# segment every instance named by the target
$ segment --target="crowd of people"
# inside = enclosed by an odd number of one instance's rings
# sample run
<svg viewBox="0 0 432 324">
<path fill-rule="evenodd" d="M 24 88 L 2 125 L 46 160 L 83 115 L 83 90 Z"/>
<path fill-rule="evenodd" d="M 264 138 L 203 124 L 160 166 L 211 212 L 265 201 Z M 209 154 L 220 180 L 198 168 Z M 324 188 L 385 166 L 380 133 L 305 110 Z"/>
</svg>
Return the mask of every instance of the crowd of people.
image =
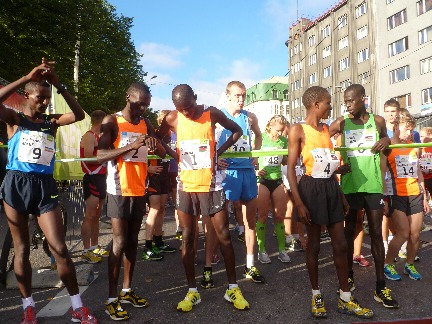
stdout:
<svg viewBox="0 0 432 324">
<path fill-rule="evenodd" d="M 322 235 L 327 232 L 332 242 L 333 258 L 339 285 L 337 311 L 370 319 L 374 312 L 362 306 L 353 295 L 355 288 L 353 263 L 369 267 L 369 263 L 361 254 L 363 219 L 366 215 L 376 276 L 373 298 L 388 309 L 400 307 L 384 280 L 402 280 L 395 267 L 395 258 L 406 256 L 404 271 L 414 281 L 422 278 L 414 266 L 424 214 L 429 212 L 428 198 L 432 185 L 432 149 L 405 147 L 389 149 L 389 144 L 408 144 L 416 141 L 414 133 L 415 119 L 392 98 L 384 106 L 385 118 L 366 111 L 364 87 L 354 83 L 343 92 L 347 113 L 330 124 L 325 123 L 331 112 L 331 95 L 319 85 L 308 88 L 301 99 L 307 111 L 304 122 L 290 125 L 282 115 L 273 116 L 261 133 L 256 115 L 245 110 L 246 86 L 238 81 L 230 81 L 226 88 L 227 106 L 222 109 L 197 103 L 197 96 L 188 84 L 177 85 L 171 93 L 175 110 L 160 111 L 157 130 L 143 115 L 151 102 L 150 88 L 144 83 L 132 83 L 126 91 L 125 107 L 112 115 L 99 110 L 91 113 L 91 129 L 83 135 L 80 144 L 82 162 L 85 211 L 81 229 L 83 246 L 81 257 L 85 262 L 96 263 L 108 257 L 108 297 L 105 302 L 105 312 L 113 320 L 127 320 L 131 315 L 121 304 L 129 304 L 135 307 L 148 307 L 148 301 L 131 289 L 138 248 L 138 237 L 148 205 L 148 213 L 145 223 L 145 245 L 141 258 L 145 261 L 161 261 L 164 254 L 177 251 L 163 240 L 163 226 L 166 207 L 170 193 L 175 201 L 177 237 L 182 239 L 181 252 L 188 288 L 186 295 L 176 306 L 179 311 L 188 312 L 201 302 L 195 275 L 198 227 L 198 218 L 202 218 L 205 229 L 206 259 L 200 286 L 205 289 L 214 287 L 211 265 L 220 262 L 219 249 L 224 259 L 228 284 L 223 297 L 239 310 L 247 310 L 250 306 L 237 283 L 235 254 L 229 228 L 229 205 L 231 205 L 239 228 L 238 239 L 245 243 L 246 257 L 243 276 L 256 283 L 266 283 L 255 261 L 265 264 L 273 262 L 266 250 L 266 227 L 271 213 L 273 219 L 279 260 L 284 263 L 291 262 L 288 251 L 304 251 L 311 287 L 311 313 L 316 318 L 326 318 L 327 314 L 319 283 L 318 259 Z M 0 104 L 0 119 L 6 123 L 8 136 L 8 157 L 7 172 L 0 190 L 15 249 L 14 268 L 22 298 L 24 311 L 21 323 L 37 323 L 35 304 L 31 292 L 31 274 L 28 214 L 36 215 L 57 263 L 57 270 L 70 295 L 72 307 L 72 322 L 97 323 L 96 319 L 83 304 L 79 294 L 74 265 L 66 247 L 53 172 L 56 128 L 84 119 L 84 110 L 57 77 L 54 63 L 44 60 L 26 76 L 0 89 L 0 103 L 24 85 L 26 100 L 21 113 Z M 98 244 L 99 220 L 105 199 L 112 226 L 112 244 L 109 250 Z M 65 114 L 45 114 L 51 98 L 51 84 L 64 98 L 73 111 Z M 220 158 L 224 152 L 249 152 L 253 150 L 267 151 L 261 158 Z M 432 128 L 422 128 L 417 141 L 432 141 Z M 273 150 L 287 150 L 285 155 L 271 155 Z M 123 281 L 119 292 L 119 279 L 123 267 Z M 159 155 L 160 159 L 149 159 L 148 154 Z M 345 148 L 338 153 L 334 150 L 335 145 Z"/>
</svg>

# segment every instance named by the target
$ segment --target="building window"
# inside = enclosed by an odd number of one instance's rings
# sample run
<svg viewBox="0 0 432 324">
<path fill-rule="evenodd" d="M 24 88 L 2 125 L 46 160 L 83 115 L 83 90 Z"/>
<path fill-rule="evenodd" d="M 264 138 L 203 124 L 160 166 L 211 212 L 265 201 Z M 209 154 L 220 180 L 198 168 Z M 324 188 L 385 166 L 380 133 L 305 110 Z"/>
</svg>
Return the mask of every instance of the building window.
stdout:
<svg viewBox="0 0 432 324">
<path fill-rule="evenodd" d="M 298 44 L 294 46 L 294 54 L 298 54 L 299 52 L 299 45 Z"/>
<path fill-rule="evenodd" d="M 325 58 L 331 55 L 331 45 L 328 46 L 323 49 L 323 58 Z"/>
<path fill-rule="evenodd" d="M 317 74 L 316 72 L 312 74 L 310 74 L 309 79 L 309 84 L 313 84 L 317 82 Z"/>
<path fill-rule="evenodd" d="M 309 55 L 308 62 L 309 66 L 311 66 L 315 64 L 316 64 L 316 59 L 317 57 L 316 52 L 314 55 L 313 53 L 310 57 Z"/>
<path fill-rule="evenodd" d="M 342 49 L 348 47 L 348 36 L 344 37 L 340 39 L 339 38 L 338 45 L 340 51 Z"/>
<path fill-rule="evenodd" d="M 420 61 L 420 70 L 421 74 L 425 74 L 431 72 L 432 70 L 432 57 L 430 57 L 425 59 L 424 59 Z"/>
<path fill-rule="evenodd" d="M 302 87 L 302 83 L 301 80 L 297 80 L 294 82 L 294 86 L 293 90 L 297 90 L 301 88 Z"/>
<path fill-rule="evenodd" d="M 407 50 L 408 48 L 408 36 L 405 37 L 390 44 L 389 45 L 389 57 L 391 57 L 403 52 Z"/>
<path fill-rule="evenodd" d="M 340 82 L 341 86 L 341 91 L 343 91 L 347 89 L 351 84 L 351 82 L 348 78 L 348 80 L 343 80 L 345 81 Z"/>
<path fill-rule="evenodd" d="M 323 39 L 329 36 L 330 36 L 331 31 L 330 29 L 330 25 L 328 25 L 321 30 L 322 34 L 322 37 Z"/>
<path fill-rule="evenodd" d="M 289 94 L 288 90 L 284 90 L 283 93 L 284 100 L 288 100 L 289 98 Z"/>
<path fill-rule="evenodd" d="M 340 29 L 346 26 L 347 24 L 347 15 L 345 14 L 338 18 L 337 23 L 338 29 Z"/>
<path fill-rule="evenodd" d="M 359 6 L 358 6 L 355 8 L 356 18 L 358 18 L 363 15 L 367 12 L 367 7 L 366 2 L 361 3 Z"/>
<path fill-rule="evenodd" d="M 339 70 L 342 71 L 348 68 L 349 68 L 349 57 L 347 57 L 339 61 Z"/>
<path fill-rule="evenodd" d="M 390 84 L 392 84 L 406 80 L 410 78 L 410 70 L 409 65 L 390 71 Z"/>
<path fill-rule="evenodd" d="M 417 14 L 420 15 L 421 15 L 431 10 L 432 10 L 432 0 L 422 0 L 417 2 Z"/>
<path fill-rule="evenodd" d="M 295 63 L 293 66 L 293 70 L 295 73 L 300 71 L 301 69 L 301 63 L 299 62 Z"/>
<path fill-rule="evenodd" d="M 357 30 L 357 39 L 361 39 L 367 36 L 368 34 L 368 25 L 366 25 L 362 27 Z"/>
<path fill-rule="evenodd" d="M 430 26 L 424 29 L 419 31 L 419 45 L 420 45 L 432 40 L 432 26 Z"/>
<path fill-rule="evenodd" d="M 407 20 L 406 9 L 403 10 L 387 18 L 388 31 L 394 28 L 399 26 L 399 25 L 403 24 L 408 21 Z"/>
<path fill-rule="evenodd" d="M 326 78 L 331 76 L 332 75 L 332 71 L 331 66 L 327 66 L 329 67 L 325 67 L 323 70 L 323 77 Z"/>
<path fill-rule="evenodd" d="M 292 105 L 293 103 L 293 108 L 297 108 L 300 107 L 300 100 L 301 99 L 297 98 L 293 101 Z"/>
<path fill-rule="evenodd" d="M 367 47 L 366 49 L 362 49 L 364 50 L 358 52 L 358 63 L 364 62 L 365 61 L 369 59 L 369 51 Z"/>
<path fill-rule="evenodd" d="M 316 43 L 316 37 L 317 36 L 313 35 L 309 37 L 308 40 L 308 46 L 310 47 L 315 45 Z"/>
<path fill-rule="evenodd" d="M 422 90 L 422 104 L 428 104 L 432 103 L 432 87 Z"/>
<path fill-rule="evenodd" d="M 410 94 L 405 94 L 400 96 L 394 97 L 399 103 L 401 108 L 407 108 L 411 107 L 411 94 L 409 93 Z"/>
<path fill-rule="evenodd" d="M 358 75 L 358 82 L 363 85 L 369 83 L 370 81 L 370 71 L 365 72 Z"/>
<path fill-rule="evenodd" d="M 278 90 L 274 89 L 272 91 L 272 99 L 278 99 Z"/>
</svg>

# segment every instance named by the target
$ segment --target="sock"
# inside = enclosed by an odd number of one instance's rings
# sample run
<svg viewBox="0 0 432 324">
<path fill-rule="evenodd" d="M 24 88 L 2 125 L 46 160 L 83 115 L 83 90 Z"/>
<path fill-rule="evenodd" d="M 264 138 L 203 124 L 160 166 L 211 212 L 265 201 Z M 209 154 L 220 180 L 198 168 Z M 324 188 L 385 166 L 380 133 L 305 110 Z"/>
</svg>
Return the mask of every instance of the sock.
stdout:
<svg viewBox="0 0 432 324">
<path fill-rule="evenodd" d="M 253 265 L 254 267 L 254 256 L 253 254 L 251 255 L 247 255 L 246 258 L 247 256 L 246 261 L 246 266 L 249 270 Z"/>
<path fill-rule="evenodd" d="M 239 234 L 240 234 L 244 233 L 245 229 L 244 225 L 242 225 L 244 226 L 240 225 L 239 224 L 238 229 Z"/>
<path fill-rule="evenodd" d="M 125 289 L 121 289 L 121 292 L 126 293 L 127 293 L 131 291 L 131 288 L 127 288 Z"/>
<path fill-rule="evenodd" d="M 391 243 L 389 242 L 393 239 L 393 235 L 389 235 L 388 237 L 388 241 L 387 239 L 388 243 Z"/>
<path fill-rule="evenodd" d="M 145 245 L 147 250 L 151 250 L 152 249 L 152 245 L 153 241 L 151 240 L 146 240 Z"/>
<path fill-rule="evenodd" d="M 321 294 L 320 289 L 316 290 L 313 290 L 312 288 L 312 295 L 313 297 L 317 295 L 320 295 Z"/>
<path fill-rule="evenodd" d="M 157 235 L 159 236 L 153 236 L 153 240 L 154 240 L 156 246 L 159 247 L 163 245 L 163 240 L 162 235 Z"/>
<path fill-rule="evenodd" d="M 35 307 L 35 303 L 33 299 L 32 294 L 30 297 L 26 298 L 22 298 L 23 308 L 24 310 L 29 306 Z"/>
<path fill-rule="evenodd" d="M 234 288 L 238 288 L 238 284 L 229 284 L 228 287 L 229 290 Z"/>
<path fill-rule="evenodd" d="M 265 244 L 266 228 L 266 224 L 259 221 L 257 221 L 256 224 L 256 235 L 257 239 L 258 251 L 261 252 L 265 251 Z"/>
<path fill-rule="evenodd" d="M 107 303 L 109 304 L 115 301 L 116 300 L 118 299 L 116 298 L 108 298 Z"/>
<path fill-rule="evenodd" d="M 401 252 L 405 254 L 407 253 L 407 242 L 408 241 L 404 242 L 405 243 L 401 246 L 400 251 Z"/>
<path fill-rule="evenodd" d="M 285 251 L 285 225 L 282 223 L 276 223 L 275 226 L 276 235 L 278 244 L 278 248 L 279 252 L 281 252 Z"/>
<path fill-rule="evenodd" d="M 74 310 L 81 308 L 83 305 L 81 298 L 79 294 L 75 294 L 77 295 L 70 296 L 72 307 L 73 311 Z"/>
<path fill-rule="evenodd" d="M 189 288 L 189 290 L 187 291 L 192 292 L 198 292 L 197 288 Z"/>
<path fill-rule="evenodd" d="M 377 281 L 376 284 L 376 291 L 378 292 L 382 290 L 386 287 L 385 282 L 386 281 Z"/>
<path fill-rule="evenodd" d="M 98 245 L 93 246 L 89 247 L 89 249 L 87 249 L 92 251 L 98 247 Z"/>
<path fill-rule="evenodd" d="M 292 235 L 294 239 L 299 240 L 299 236 L 300 238 L 299 234 L 294 234 Z"/>
<path fill-rule="evenodd" d="M 351 299 L 351 292 L 343 292 L 341 289 L 340 292 L 340 299 L 341 299 L 345 302 L 349 302 Z"/>
</svg>

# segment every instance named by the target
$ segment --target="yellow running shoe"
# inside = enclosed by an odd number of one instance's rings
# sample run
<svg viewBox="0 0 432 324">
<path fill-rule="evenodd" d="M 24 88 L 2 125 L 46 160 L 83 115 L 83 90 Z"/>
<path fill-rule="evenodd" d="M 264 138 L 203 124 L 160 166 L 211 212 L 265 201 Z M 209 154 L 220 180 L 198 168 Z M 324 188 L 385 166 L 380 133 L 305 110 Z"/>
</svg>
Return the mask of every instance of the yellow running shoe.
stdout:
<svg viewBox="0 0 432 324">
<path fill-rule="evenodd" d="M 225 294 L 224 296 L 225 300 L 229 301 L 229 302 L 233 303 L 234 307 L 239 310 L 246 310 L 250 309 L 249 304 L 243 296 L 241 291 L 240 288 L 236 287 L 231 289 L 227 289 Z"/>
<path fill-rule="evenodd" d="M 81 259 L 82 259 L 86 262 L 92 264 L 98 263 L 102 261 L 102 258 L 99 256 L 94 254 L 92 251 L 88 250 L 87 252 L 83 252 L 81 255 Z"/>
<path fill-rule="evenodd" d="M 106 308 L 105 313 L 108 314 L 111 319 L 117 321 L 123 320 L 127 320 L 129 319 L 129 315 L 127 311 L 122 308 L 120 302 L 116 298 L 113 302 L 109 303 L 108 302 L 108 301 L 105 302 L 105 306 Z"/>
<path fill-rule="evenodd" d="M 341 313 L 347 314 L 354 315 L 361 318 L 369 318 L 373 317 L 373 311 L 369 309 L 362 307 L 355 298 L 351 296 L 350 301 L 346 302 L 339 298 L 338 305 L 338 311 Z"/>
<path fill-rule="evenodd" d="M 318 294 L 312 297 L 312 311 L 311 309 L 312 315 L 316 318 L 325 318 L 327 317 L 327 313 L 325 308 L 324 306 L 324 302 L 321 294 Z"/>
<path fill-rule="evenodd" d="M 104 248 L 102 248 L 99 244 L 92 252 L 96 255 L 97 255 L 101 257 L 108 257 L 109 255 L 109 251 Z"/>
<path fill-rule="evenodd" d="M 186 297 L 182 301 L 178 303 L 177 310 L 184 312 L 188 312 L 191 311 L 193 306 L 198 304 L 201 302 L 200 295 L 198 292 L 194 292 L 190 291 L 186 294 Z"/>
</svg>

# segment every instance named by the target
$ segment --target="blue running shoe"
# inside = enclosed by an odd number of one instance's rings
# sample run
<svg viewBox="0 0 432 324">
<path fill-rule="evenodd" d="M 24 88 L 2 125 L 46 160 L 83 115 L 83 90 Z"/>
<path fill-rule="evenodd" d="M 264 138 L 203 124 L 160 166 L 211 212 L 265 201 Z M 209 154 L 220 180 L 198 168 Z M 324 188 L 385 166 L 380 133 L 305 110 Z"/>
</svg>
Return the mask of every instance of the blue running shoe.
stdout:
<svg viewBox="0 0 432 324">
<path fill-rule="evenodd" d="M 395 266 L 392 264 L 386 264 L 384 268 L 384 274 L 387 279 L 395 281 L 399 281 L 401 280 L 401 276 L 399 275 L 395 269 Z"/>
<path fill-rule="evenodd" d="M 422 277 L 415 268 L 413 264 L 410 264 L 406 263 L 404 267 L 404 273 L 408 275 L 409 275 L 410 278 L 414 280 L 421 280 L 422 278 Z"/>
</svg>

